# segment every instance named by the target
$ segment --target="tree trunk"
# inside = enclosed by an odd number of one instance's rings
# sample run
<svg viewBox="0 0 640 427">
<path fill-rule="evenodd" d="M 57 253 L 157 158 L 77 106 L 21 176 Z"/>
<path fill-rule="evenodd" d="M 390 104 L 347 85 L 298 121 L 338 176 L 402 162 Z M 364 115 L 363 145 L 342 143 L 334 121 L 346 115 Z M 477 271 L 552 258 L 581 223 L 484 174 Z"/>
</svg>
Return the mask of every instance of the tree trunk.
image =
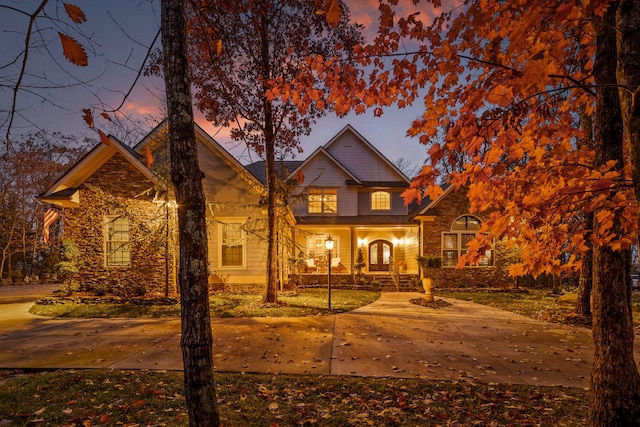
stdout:
<svg viewBox="0 0 640 427">
<path fill-rule="evenodd" d="M 277 303 L 277 269 L 276 265 L 277 257 L 277 220 L 276 216 L 277 202 L 277 176 L 275 164 L 275 141 L 273 121 L 272 104 L 265 96 L 266 90 L 266 86 L 263 94 L 263 98 L 265 118 L 264 127 L 265 149 L 265 158 L 267 178 L 267 258 L 266 289 L 263 302 L 268 303 Z M 261 48 L 263 75 L 263 81 L 266 85 L 270 78 L 269 48 L 268 23 L 266 17 L 263 15 L 261 30 Z"/>
<path fill-rule="evenodd" d="M 616 77 L 619 85 L 620 103 L 622 107 L 623 122 L 631 145 L 632 166 L 636 200 L 640 200 L 640 53 L 640 7 L 640 3 L 635 0 L 620 0 L 614 25 L 617 31 L 617 48 L 619 60 L 617 64 Z M 613 9 L 612 5 L 608 8 Z"/>
<path fill-rule="evenodd" d="M 201 181 L 203 176 L 198 163 L 188 68 L 185 1 L 181 0 L 162 0 L 162 39 L 164 59 L 164 74 L 166 89 L 171 168 L 171 176 L 177 201 L 180 255 L 179 274 L 178 278 L 181 296 L 181 343 L 183 359 L 185 393 L 190 426 L 218 426 L 220 422 L 216 398 L 216 391 L 213 370 L 213 341 L 209 311 L 207 270 L 208 256 L 205 198 Z"/>
<path fill-rule="evenodd" d="M 585 222 L 586 237 L 587 235 L 586 243 L 589 249 L 583 256 L 582 263 L 582 268 L 580 274 L 579 285 L 577 295 L 577 300 L 575 310 L 576 314 L 584 316 L 591 316 L 591 296 L 593 277 L 593 246 L 590 239 L 591 234 L 591 230 L 593 230 L 594 216 L 592 212 L 587 214 Z"/>
<path fill-rule="evenodd" d="M 593 245 L 593 324 L 592 329 L 595 348 L 591 379 L 590 422 L 592 426 L 640 426 L 640 376 L 634 360 L 633 351 L 634 334 L 631 309 L 631 291 L 626 277 L 628 255 L 624 251 Z M 617 166 L 620 170 L 624 164 L 622 114 L 620 98 L 615 86 L 616 58 L 616 3 L 611 3 L 602 19 L 597 17 L 594 25 L 597 38 L 597 51 L 594 66 L 594 76 L 597 89 L 596 102 L 595 134 L 596 166 L 602 165 L 610 160 L 618 160 Z M 614 232 L 622 230 L 620 219 L 615 218 L 613 228 Z M 593 229 L 598 230 L 597 214 Z"/>
</svg>

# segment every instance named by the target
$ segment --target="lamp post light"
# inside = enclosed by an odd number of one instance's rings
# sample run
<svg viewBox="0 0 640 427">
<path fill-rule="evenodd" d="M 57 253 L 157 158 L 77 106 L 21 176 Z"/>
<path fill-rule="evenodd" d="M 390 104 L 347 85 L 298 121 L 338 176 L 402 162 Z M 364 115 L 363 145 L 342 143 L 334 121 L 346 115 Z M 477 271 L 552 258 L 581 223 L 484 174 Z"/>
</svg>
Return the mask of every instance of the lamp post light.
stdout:
<svg viewBox="0 0 640 427">
<path fill-rule="evenodd" d="M 331 259 L 332 251 L 334 247 L 334 241 L 329 234 L 325 242 L 325 247 L 328 252 L 328 309 L 331 310 Z"/>
</svg>

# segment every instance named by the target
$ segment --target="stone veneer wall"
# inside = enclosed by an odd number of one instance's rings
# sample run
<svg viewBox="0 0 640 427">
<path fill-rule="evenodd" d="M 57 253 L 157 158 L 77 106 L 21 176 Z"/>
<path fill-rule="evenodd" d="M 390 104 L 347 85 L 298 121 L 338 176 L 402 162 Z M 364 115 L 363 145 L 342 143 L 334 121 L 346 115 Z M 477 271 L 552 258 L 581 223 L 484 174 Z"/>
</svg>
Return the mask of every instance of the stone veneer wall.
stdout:
<svg viewBox="0 0 640 427">
<path fill-rule="evenodd" d="M 141 295 L 164 295 L 166 286 L 165 239 L 166 212 L 163 205 L 151 202 L 155 191 L 153 183 L 149 181 L 127 161 L 117 153 L 87 180 L 80 190 L 80 208 L 64 209 L 64 235 L 75 242 L 82 255 L 83 264 L 80 270 L 79 279 L 81 290 L 90 291 L 98 287 L 106 286 L 108 293 L 124 296 Z M 126 267 L 114 266 L 106 268 L 105 255 L 105 215 L 124 215 L 129 217 L 131 246 L 131 265 Z M 173 249 L 169 249 L 169 294 L 175 294 L 173 267 Z"/>
<path fill-rule="evenodd" d="M 508 277 L 508 273 L 503 252 L 497 248 L 494 252 L 494 267 L 468 267 L 462 268 L 444 267 L 439 270 L 439 277 L 436 281 L 435 286 L 444 288 L 463 287 L 505 287 L 513 285 L 514 279 Z M 463 215 L 469 214 L 469 202 L 466 196 L 466 189 L 455 190 L 455 188 L 441 200 L 428 214 L 434 216 L 434 221 L 423 221 L 423 228 L 424 256 L 442 256 L 442 232 L 450 230 L 454 220 Z M 484 221 L 485 217 L 473 214 Z"/>
</svg>

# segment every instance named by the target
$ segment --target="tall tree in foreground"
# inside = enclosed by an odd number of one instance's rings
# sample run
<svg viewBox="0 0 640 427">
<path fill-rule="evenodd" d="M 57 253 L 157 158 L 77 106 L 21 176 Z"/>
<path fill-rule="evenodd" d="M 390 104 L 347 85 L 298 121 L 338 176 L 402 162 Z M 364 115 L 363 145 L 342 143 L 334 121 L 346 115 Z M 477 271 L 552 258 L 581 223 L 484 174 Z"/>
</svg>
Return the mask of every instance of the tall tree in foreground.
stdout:
<svg viewBox="0 0 640 427">
<path fill-rule="evenodd" d="M 600 239 L 602 227 L 610 226 L 614 232 L 625 233 L 624 224 L 618 215 L 613 216 L 605 209 L 596 210 L 593 224 L 596 239 L 593 246 L 593 311 L 594 363 L 591 376 L 590 419 L 593 426 L 609 426 L 640 425 L 640 374 L 636 365 L 633 352 L 634 329 L 632 321 L 631 288 L 628 278 L 629 273 L 630 248 L 608 246 Z M 593 16 L 596 39 L 596 53 L 594 65 L 594 77 L 596 89 L 595 131 L 596 167 L 613 161 L 616 169 L 621 171 L 625 166 L 622 109 L 616 82 L 617 54 L 616 26 L 617 1 L 610 3 L 603 17 Z"/>
<path fill-rule="evenodd" d="M 213 369 L 213 342 L 209 310 L 208 291 L 206 210 L 205 198 L 201 180 L 203 176 L 198 163 L 187 53 L 186 9 L 184 0 L 162 0 L 162 40 L 164 56 L 164 72 L 167 100 L 167 111 L 171 164 L 171 176 L 178 206 L 178 218 L 180 254 L 179 283 L 181 298 L 181 341 L 184 369 L 184 380 L 189 422 L 191 426 L 216 426 L 220 424 Z"/>
<path fill-rule="evenodd" d="M 325 89 L 315 79 L 306 65 L 305 58 L 314 58 L 350 61 L 352 47 L 361 41 L 359 26 L 349 23 L 349 11 L 342 0 L 321 1 L 277 0 L 224 0 L 219 2 L 197 1 L 191 2 L 189 28 L 191 71 L 196 92 L 196 105 L 213 124 L 220 126 L 232 126 L 232 139 L 244 142 L 265 159 L 267 183 L 267 220 L 266 289 L 263 302 L 272 303 L 277 302 L 277 256 L 276 251 L 279 196 L 276 158 L 299 150 L 299 136 L 308 135 L 315 120 L 326 113 L 324 106 Z M 313 101 L 300 110 L 286 95 L 267 97 L 277 82 L 287 82 L 298 77 L 303 91 L 312 96 Z"/>
</svg>

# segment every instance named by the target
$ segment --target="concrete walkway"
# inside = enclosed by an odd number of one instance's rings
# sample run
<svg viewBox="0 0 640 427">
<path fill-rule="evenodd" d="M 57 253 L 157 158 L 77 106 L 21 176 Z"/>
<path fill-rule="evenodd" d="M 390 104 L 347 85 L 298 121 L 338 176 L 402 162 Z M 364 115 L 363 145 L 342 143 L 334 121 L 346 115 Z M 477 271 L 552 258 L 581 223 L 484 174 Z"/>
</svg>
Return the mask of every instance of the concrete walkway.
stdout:
<svg viewBox="0 0 640 427">
<path fill-rule="evenodd" d="M 539 322 L 507 312 L 453 299 L 450 307 L 439 309 L 426 308 L 412 304 L 408 300 L 422 296 L 417 293 L 383 293 L 381 298 L 371 305 L 343 314 L 294 318 L 263 318 L 217 319 L 213 321 L 215 364 L 218 371 L 422 378 L 445 380 L 465 379 L 486 382 L 588 387 L 593 353 L 591 330 Z M 180 323 L 178 319 L 65 319 L 37 317 L 27 313 L 36 293 L 52 292 L 38 287 L 27 296 L 16 296 L 16 287 L 0 288 L 0 368 L 101 368 L 182 370 L 180 343 Z M 640 345 L 636 342 L 636 360 L 640 360 Z"/>
</svg>

